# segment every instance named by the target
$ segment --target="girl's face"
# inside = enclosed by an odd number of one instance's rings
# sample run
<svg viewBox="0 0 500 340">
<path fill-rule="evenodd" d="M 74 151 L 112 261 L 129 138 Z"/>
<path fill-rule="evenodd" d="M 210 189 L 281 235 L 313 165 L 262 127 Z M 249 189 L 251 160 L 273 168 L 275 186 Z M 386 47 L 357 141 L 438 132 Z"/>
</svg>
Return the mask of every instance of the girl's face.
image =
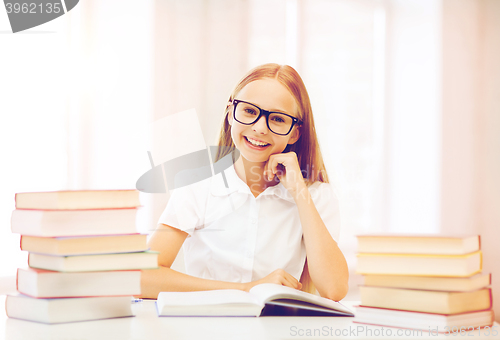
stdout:
<svg viewBox="0 0 500 340">
<path fill-rule="evenodd" d="M 245 159 L 252 162 L 267 162 L 271 155 L 283 152 L 287 145 L 295 143 L 299 138 L 300 134 L 297 126 L 294 126 L 291 132 L 285 136 L 275 134 L 267 128 L 266 118 L 263 114 L 258 121 L 252 125 L 245 125 L 240 123 L 233 119 L 233 109 L 231 109 L 228 119 L 231 126 L 231 137 L 236 147 Z M 248 102 L 253 104 L 264 110 L 282 112 L 290 115 L 296 117 L 298 111 L 296 101 L 289 91 L 278 81 L 274 79 L 266 78 L 251 82 L 244 87 L 235 98 L 236 99 Z"/>
</svg>

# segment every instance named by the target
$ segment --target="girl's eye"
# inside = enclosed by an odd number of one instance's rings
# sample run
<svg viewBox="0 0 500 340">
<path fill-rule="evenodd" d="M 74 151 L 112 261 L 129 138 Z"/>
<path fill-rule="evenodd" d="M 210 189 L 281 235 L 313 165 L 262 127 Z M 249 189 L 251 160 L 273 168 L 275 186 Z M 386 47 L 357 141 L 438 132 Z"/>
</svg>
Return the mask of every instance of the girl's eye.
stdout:
<svg viewBox="0 0 500 340">
<path fill-rule="evenodd" d="M 253 115 L 256 115 L 257 114 L 256 110 L 255 110 L 251 108 L 245 108 L 245 113 Z"/>
<path fill-rule="evenodd" d="M 272 115 L 271 120 L 277 123 L 283 123 L 286 121 L 281 117 L 277 116 L 273 116 Z"/>
</svg>

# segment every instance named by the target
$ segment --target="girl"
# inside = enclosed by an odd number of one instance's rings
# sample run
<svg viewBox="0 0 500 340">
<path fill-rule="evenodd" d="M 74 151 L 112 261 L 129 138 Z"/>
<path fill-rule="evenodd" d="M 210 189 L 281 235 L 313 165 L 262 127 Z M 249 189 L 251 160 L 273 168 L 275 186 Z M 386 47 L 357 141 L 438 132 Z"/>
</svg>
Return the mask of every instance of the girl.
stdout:
<svg viewBox="0 0 500 340">
<path fill-rule="evenodd" d="M 169 202 L 149 243 L 150 248 L 159 252 L 159 269 L 142 271 L 142 297 L 155 299 L 160 291 L 188 291 L 222 289 L 238 289 L 247 291 L 259 283 L 275 283 L 311 292 L 316 288 L 321 296 L 339 301 L 347 294 L 348 266 L 334 238 L 338 237 L 339 225 L 338 203 L 329 183 L 316 136 L 309 97 L 301 78 L 293 67 L 267 64 L 252 69 L 238 84 L 231 95 L 227 105 L 218 143 L 219 147 L 216 161 L 233 156 L 234 165 L 229 166 L 224 173 L 186 187 L 174 190 Z M 170 268 L 183 244 L 187 275 Z M 232 146 L 239 150 L 239 157 L 230 151 Z"/>
</svg>

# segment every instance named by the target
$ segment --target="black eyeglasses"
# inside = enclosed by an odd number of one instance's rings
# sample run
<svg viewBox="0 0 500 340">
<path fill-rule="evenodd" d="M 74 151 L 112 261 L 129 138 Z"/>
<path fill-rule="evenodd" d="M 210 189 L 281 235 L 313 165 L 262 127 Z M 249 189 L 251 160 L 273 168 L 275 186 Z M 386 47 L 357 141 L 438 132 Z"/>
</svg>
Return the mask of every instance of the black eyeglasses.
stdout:
<svg viewBox="0 0 500 340">
<path fill-rule="evenodd" d="M 255 123 L 264 115 L 266 119 L 267 126 L 270 131 L 278 135 L 288 135 L 292 129 L 294 125 L 302 125 L 301 121 L 295 117 L 281 112 L 273 112 L 262 109 L 251 103 L 235 99 L 232 101 L 233 105 L 233 117 L 238 122 L 245 125 L 251 125 Z"/>
</svg>

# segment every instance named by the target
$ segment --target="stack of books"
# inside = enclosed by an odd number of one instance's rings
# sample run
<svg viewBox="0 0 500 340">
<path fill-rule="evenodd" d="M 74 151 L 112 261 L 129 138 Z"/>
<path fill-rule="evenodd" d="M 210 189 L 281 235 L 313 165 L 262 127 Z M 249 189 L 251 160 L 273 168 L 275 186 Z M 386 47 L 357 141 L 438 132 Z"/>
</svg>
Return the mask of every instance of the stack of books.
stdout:
<svg viewBox="0 0 500 340">
<path fill-rule="evenodd" d="M 377 325 L 427 331 L 434 333 L 454 333 L 492 326 L 494 319 L 492 308 L 491 275 L 482 273 L 482 253 L 480 247 L 480 235 L 461 237 L 433 235 L 359 235 L 358 239 L 357 272 L 364 276 L 364 285 L 360 286 L 361 305 L 357 307 L 355 322 Z"/>
<path fill-rule="evenodd" d="M 141 295 L 140 283 L 141 269 L 157 268 L 158 253 L 147 251 L 147 235 L 138 234 L 136 228 L 136 212 L 140 204 L 138 190 L 102 190 L 100 191 L 73 191 L 26 193 L 16 194 L 16 208 L 13 212 L 11 220 L 12 232 L 21 234 L 21 250 L 28 251 L 28 269 L 19 268 L 17 274 L 17 286 L 18 294 L 8 296 L 6 300 L 6 310 L 9 317 L 45 323 L 58 323 L 133 316 L 131 305 L 132 295 Z"/>
</svg>

